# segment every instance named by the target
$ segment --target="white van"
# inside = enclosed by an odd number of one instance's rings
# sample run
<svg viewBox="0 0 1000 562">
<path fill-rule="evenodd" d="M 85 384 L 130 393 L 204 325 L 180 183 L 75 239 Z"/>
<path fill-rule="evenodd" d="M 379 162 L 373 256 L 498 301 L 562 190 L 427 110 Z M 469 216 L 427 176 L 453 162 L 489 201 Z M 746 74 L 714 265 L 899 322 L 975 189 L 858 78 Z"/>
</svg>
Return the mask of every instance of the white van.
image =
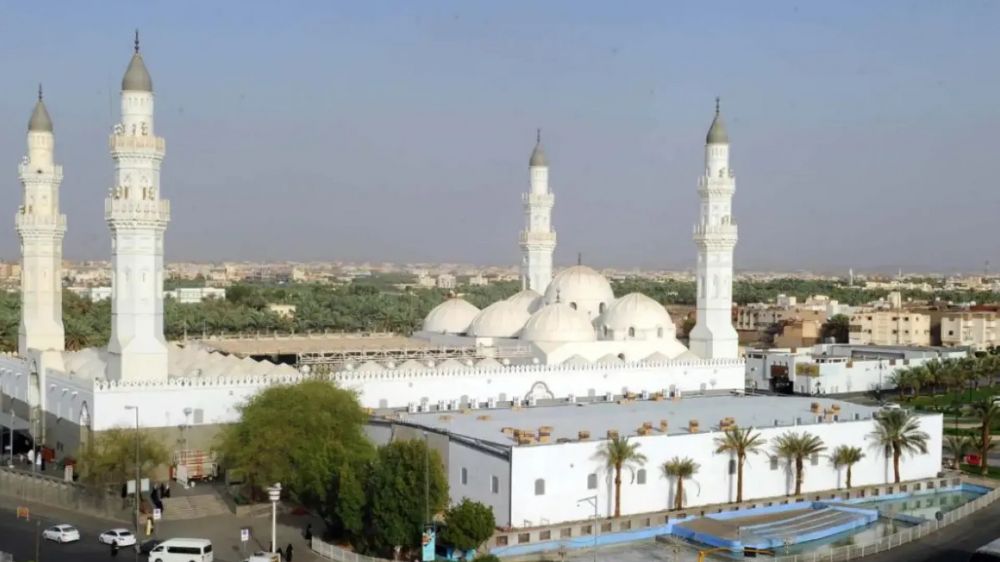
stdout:
<svg viewBox="0 0 1000 562">
<path fill-rule="evenodd" d="M 161 542 L 149 552 L 148 562 L 213 562 L 214 558 L 212 543 L 206 539 L 186 538 L 175 538 Z"/>
<path fill-rule="evenodd" d="M 969 558 L 970 562 L 995 562 L 1000 561 L 1000 539 L 997 539 L 977 549 L 973 555 Z"/>
</svg>

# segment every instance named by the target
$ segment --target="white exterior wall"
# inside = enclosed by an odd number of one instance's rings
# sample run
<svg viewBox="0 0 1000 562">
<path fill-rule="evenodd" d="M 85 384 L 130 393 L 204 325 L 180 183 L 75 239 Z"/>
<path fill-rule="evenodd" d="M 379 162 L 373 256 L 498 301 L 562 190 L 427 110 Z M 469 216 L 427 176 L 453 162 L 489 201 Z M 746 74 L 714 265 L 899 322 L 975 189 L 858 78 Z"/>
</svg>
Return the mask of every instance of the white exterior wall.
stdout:
<svg viewBox="0 0 1000 562">
<path fill-rule="evenodd" d="M 550 192 L 548 184 L 548 166 L 529 166 L 530 191 L 522 196 L 525 216 L 525 226 L 520 236 L 520 245 L 522 252 L 522 270 L 521 274 L 522 288 L 529 288 L 543 295 L 552 277 L 552 258 L 556 242 L 556 235 L 551 226 L 551 214 L 554 203 L 554 195 Z"/>
<path fill-rule="evenodd" d="M 967 346 L 977 351 L 983 351 L 990 347 L 1000 344 L 1000 335 L 997 330 L 997 313 L 976 312 L 951 314 L 941 317 L 941 339 L 943 345 L 952 346 Z"/>
<path fill-rule="evenodd" d="M 165 380 L 167 376 L 167 349 L 163 331 L 163 237 L 169 218 L 169 202 L 160 198 L 160 166 L 165 153 L 165 141 L 153 133 L 154 99 L 152 92 L 123 91 L 121 95 L 122 120 L 110 138 L 111 153 L 115 162 L 114 187 L 110 189 L 105 208 L 106 217 L 112 236 L 112 332 L 108 347 L 109 359 L 107 376 L 113 380 Z"/>
<path fill-rule="evenodd" d="M 63 176 L 62 167 L 54 163 L 54 134 L 46 131 L 29 131 L 27 137 L 28 154 L 19 165 L 19 178 L 23 187 L 23 202 L 15 218 L 16 229 L 20 238 L 22 259 L 21 286 L 22 303 L 18 339 L 18 350 L 23 356 L 30 350 L 64 350 L 64 331 L 62 317 L 62 243 L 66 227 L 66 217 L 59 211 L 59 189 Z"/>
<path fill-rule="evenodd" d="M 599 516 L 604 517 L 612 515 L 614 489 L 611 478 L 596 457 L 603 444 L 603 440 L 562 444 L 514 447 L 512 452 L 511 503 L 511 524 L 520 527 L 527 521 L 537 525 L 542 520 L 553 523 L 593 518 L 593 508 L 587 503 L 577 504 L 578 500 L 596 494 L 599 502 Z M 685 508 L 736 501 L 736 474 L 729 475 L 729 454 L 714 454 L 716 432 L 687 435 L 653 436 L 634 436 L 629 440 L 640 444 L 639 451 L 646 456 L 646 485 L 636 484 L 627 470 L 623 474 L 621 515 L 627 515 L 665 510 L 671 507 L 676 483 L 663 477 L 659 467 L 673 456 L 690 457 L 701 466 L 694 478 L 685 482 Z M 872 420 L 854 421 L 758 429 L 769 442 L 786 431 L 809 432 L 822 438 L 828 452 L 840 445 L 861 446 L 867 456 L 852 469 L 852 486 L 873 485 L 893 482 L 892 460 L 873 447 L 866 437 L 875 428 Z M 794 492 L 794 474 L 783 459 L 773 471 L 767 455 L 754 455 L 749 457 L 744 468 L 744 500 L 787 495 Z M 941 466 L 942 415 L 921 416 L 921 429 L 929 433 L 928 454 L 902 458 L 900 467 L 902 481 L 936 476 Z M 816 467 L 807 459 L 804 468 L 803 494 L 843 487 L 846 471 L 834 469 L 828 456 L 821 456 Z M 587 474 L 598 473 L 598 490 L 587 489 Z M 545 495 L 535 495 L 535 480 L 539 478 L 545 479 Z"/>
<path fill-rule="evenodd" d="M 737 227 L 732 219 L 731 202 L 735 187 L 735 177 L 729 165 L 729 144 L 707 144 L 705 150 L 705 173 L 699 180 L 700 218 L 694 229 L 694 238 L 698 250 L 697 267 L 697 313 L 696 324 L 690 335 L 690 348 L 697 356 L 707 359 L 719 359 L 734 358 L 738 356 L 738 336 L 732 324 L 732 298 L 733 252 L 737 239 Z"/>
<path fill-rule="evenodd" d="M 849 343 L 861 345 L 930 345 L 930 316 L 926 314 L 899 309 L 895 310 L 858 312 L 851 316 L 849 338 Z"/>
<path fill-rule="evenodd" d="M 530 394 L 538 398 L 554 398 L 603 396 L 608 392 L 618 395 L 628 392 L 639 393 L 645 390 L 651 393 L 673 389 L 684 392 L 743 389 L 745 367 L 743 361 L 710 361 L 688 362 L 680 361 L 644 366 L 586 366 L 582 367 L 538 366 L 510 367 L 502 369 L 457 371 L 444 373 L 435 371 L 364 373 L 341 372 L 332 376 L 333 380 L 344 387 L 356 390 L 363 406 L 375 408 L 400 407 L 425 402 L 436 406 L 439 401 L 461 401 L 476 400 L 486 403 L 490 397 L 499 400 L 524 399 Z"/>
</svg>

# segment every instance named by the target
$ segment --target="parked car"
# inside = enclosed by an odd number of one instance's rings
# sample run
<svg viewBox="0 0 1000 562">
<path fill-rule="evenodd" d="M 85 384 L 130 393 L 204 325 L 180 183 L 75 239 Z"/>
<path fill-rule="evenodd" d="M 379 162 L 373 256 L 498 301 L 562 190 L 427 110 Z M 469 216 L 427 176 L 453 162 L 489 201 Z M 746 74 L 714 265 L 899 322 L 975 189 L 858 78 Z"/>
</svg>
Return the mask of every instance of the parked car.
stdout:
<svg viewBox="0 0 1000 562">
<path fill-rule="evenodd" d="M 152 550 L 162 542 L 161 540 L 153 539 L 145 541 L 140 544 L 140 554 L 145 555 L 149 554 Z"/>
<path fill-rule="evenodd" d="M 99 542 L 110 545 L 114 542 L 121 547 L 135 545 L 137 541 L 135 536 L 130 530 L 122 528 L 118 528 L 105 531 L 100 534 L 98 538 Z"/>
<path fill-rule="evenodd" d="M 45 529 L 41 535 L 44 539 L 62 543 L 78 541 L 80 540 L 80 532 L 74 527 L 67 524 L 59 524 Z"/>
</svg>

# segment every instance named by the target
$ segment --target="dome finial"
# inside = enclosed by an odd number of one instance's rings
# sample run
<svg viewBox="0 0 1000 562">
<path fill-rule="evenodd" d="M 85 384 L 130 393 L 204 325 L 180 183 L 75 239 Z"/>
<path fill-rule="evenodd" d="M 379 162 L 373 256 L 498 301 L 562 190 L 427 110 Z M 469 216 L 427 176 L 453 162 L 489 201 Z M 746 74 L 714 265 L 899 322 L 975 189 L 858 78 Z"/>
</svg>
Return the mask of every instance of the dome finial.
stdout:
<svg viewBox="0 0 1000 562">
<path fill-rule="evenodd" d="M 135 30 L 134 45 L 134 51 L 135 53 L 139 53 L 140 49 L 139 30 L 137 29 Z"/>
<path fill-rule="evenodd" d="M 541 128 L 537 128 L 536 131 L 536 143 L 539 144 L 541 143 Z"/>
<path fill-rule="evenodd" d="M 716 95 L 715 102 L 715 109 L 716 115 L 720 115 L 720 97 Z"/>
<path fill-rule="evenodd" d="M 43 90 L 42 85 L 40 82 L 38 85 L 38 100 L 41 101 L 43 100 Z"/>
</svg>

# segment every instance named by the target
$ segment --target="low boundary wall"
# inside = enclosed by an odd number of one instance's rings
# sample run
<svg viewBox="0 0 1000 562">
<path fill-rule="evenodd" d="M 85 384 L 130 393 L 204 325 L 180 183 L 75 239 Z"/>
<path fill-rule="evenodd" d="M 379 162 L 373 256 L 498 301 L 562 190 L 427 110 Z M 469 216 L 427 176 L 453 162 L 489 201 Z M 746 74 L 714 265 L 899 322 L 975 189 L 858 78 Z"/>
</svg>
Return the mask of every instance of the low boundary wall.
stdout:
<svg viewBox="0 0 1000 562">
<path fill-rule="evenodd" d="M 103 494 L 79 484 L 65 482 L 51 476 L 27 473 L 0 467 L 0 495 L 54 507 L 83 512 L 93 515 L 123 521 L 132 521 L 131 508 L 123 507 L 121 498 L 110 494 Z"/>
</svg>

